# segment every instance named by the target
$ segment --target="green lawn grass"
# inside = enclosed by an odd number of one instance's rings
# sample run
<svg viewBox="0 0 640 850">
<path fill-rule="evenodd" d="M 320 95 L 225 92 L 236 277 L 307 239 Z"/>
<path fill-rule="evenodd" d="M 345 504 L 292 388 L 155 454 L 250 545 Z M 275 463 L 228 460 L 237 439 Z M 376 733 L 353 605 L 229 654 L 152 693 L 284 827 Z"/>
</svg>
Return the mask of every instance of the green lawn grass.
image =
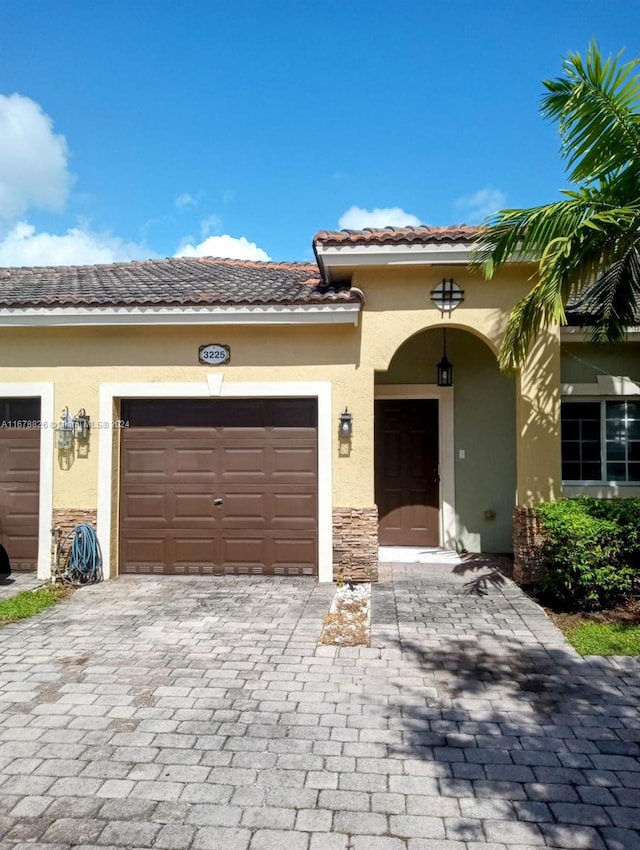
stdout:
<svg viewBox="0 0 640 850">
<path fill-rule="evenodd" d="M 592 655 L 609 656 L 614 655 L 635 656 L 640 655 L 640 625 L 616 624 L 606 624 L 591 622 L 584 622 L 578 625 L 570 627 L 565 630 L 565 637 L 581 655 Z"/>
<path fill-rule="evenodd" d="M 33 616 L 51 606 L 69 593 L 67 587 L 48 585 L 32 591 L 25 591 L 15 596 L 0 602 L 0 626 Z"/>
</svg>

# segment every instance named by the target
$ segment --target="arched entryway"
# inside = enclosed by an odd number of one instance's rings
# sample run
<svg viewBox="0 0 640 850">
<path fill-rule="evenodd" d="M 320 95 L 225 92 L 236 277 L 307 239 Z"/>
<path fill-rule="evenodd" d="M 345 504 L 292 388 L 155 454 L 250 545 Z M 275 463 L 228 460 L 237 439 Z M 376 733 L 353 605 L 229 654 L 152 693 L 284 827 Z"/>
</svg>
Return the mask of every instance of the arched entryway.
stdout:
<svg viewBox="0 0 640 850">
<path fill-rule="evenodd" d="M 484 340 L 464 329 L 448 326 L 446 332 L 447 358 L 454 364 L 452 388 L 437 387 L 436 365 L 443 355 L 443 327 L 431 328 L 411 336 L 397 349 L 386 371 L 375 372 L 375 494 L 379 515 L 379 541 L 381 546 L 443 547 L 460 551 L 508 552 L 512 547 L 512 516 L 516 498 L 516 424 L 514 379 L 500 374 L 494 352 Z"/>
</svg>

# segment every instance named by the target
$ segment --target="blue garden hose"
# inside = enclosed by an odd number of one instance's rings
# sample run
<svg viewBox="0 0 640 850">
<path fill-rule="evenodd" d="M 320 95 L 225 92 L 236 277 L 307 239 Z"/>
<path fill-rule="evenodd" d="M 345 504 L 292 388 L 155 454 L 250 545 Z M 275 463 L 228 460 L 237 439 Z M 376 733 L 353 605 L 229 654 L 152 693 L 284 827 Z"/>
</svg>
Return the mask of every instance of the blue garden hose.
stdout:
<svg viewBox="0 0 640 850">
<path fill-rule="evenodd" d="M 102 580 L 102 557 L 99 543 L 94 528 L 88 524 L 78 524 L 65 537 L 58 548 L 57 569 L 58 576 L 63 582 L 75 586 L 79 586 L 96 583 Z"/>
</svg>

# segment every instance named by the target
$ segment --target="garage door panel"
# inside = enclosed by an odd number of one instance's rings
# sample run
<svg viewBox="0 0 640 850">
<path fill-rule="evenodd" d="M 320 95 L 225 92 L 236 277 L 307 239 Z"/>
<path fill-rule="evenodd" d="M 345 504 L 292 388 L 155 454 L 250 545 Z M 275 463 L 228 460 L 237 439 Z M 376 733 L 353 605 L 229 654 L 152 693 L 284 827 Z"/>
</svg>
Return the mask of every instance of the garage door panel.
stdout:
<svg viewBox="0 0 640 850">
<path fill-rule="evenodd" d="M 150 447 L 148 446 L 141 445 L 137 446 L 130 446 L 123 458 L 122 476 L 148 475 L 165 476 L 167 471 L 166 464 L 167 459 L 165 450 L 161 447 L 157 446 Z"/>
<path fill-rule="evenodd" d="M 182 536 L 177 531 L 173 539 L 174 556 L 173 561 L 175 567 L 183 569 L 190 567 L 206 570 L 213 570 L 214 564 L 213 550 L 210 536 L 206 534 L 199 536 L 193 534 Z"/>
<path fill-rule="evenodd" d="M 209 535 L 196 536 L 192 531 L 185 532 L 182 538 L 179 531 L 168 537 L 164 530 L 157 531 L 139 532 L 134 536 L 128 535 L 121 556 L 127 567 L 125 571 L 129 573 L 180 574 L 213 574 L 214 568 Z"/>
<path fill-rule="evenodd" d="M 273 536 L 274 556 L 274 562 L 281 564 L 294 564 L 301 559 L 309 564 L 312 564 L 315 560 L 315 537 L 311 536 L 298 535 L 286 534 L 288 535 Z"/>
<path fill-rule="evenodd" d="M 190 493 L 179 492 L 174 494 L 173 504 L 174 506 L 172 517 L 178 520 L 203 519 L 213 522 L 214 518 L 213 496 L 210 492 Z"/>
<path fill-rule="evenodd" d="M 0 399 L 0 421 L 4 424 L 0 431 L 0 542 L 8 552 L 12 570 L 36 570 L 37 564 L 39 532 L 40 429 L 28 427 L 10 427 L 9 423 L 35 421 L 40 418 L 40 399 L 6 399 Z"/>
<path fill-rule="evenodd" d="M 38 483 L 39 477 L 39 439 L 31 437 L 34 443 L 32 446 L 10 444 L 5 447 L 1 473 L 5 481 L 25 482 L 30 481 Z"/>
<path fill-rule="evenodd" d="M 314 527 L 315 519 L 317 512 L 317 503 L 315 494 L 309 493 L 302 494 L 298 493 L 275 493 L 272 500 L 273 510 L 272 519 L 279 521 L 294 521 L 305 520 L 309 523 L 309 527 Z"/>
<path fill-rule="evenodd" d="M 32 508 L 36 507 L 39 496 L 39 483 L 36 476 L 36 480 L 14 481 L 3 481 L 0 493 L 0 502 L 7 506 L 15 506 L 17 502 L 23 505 L 28 505 Z"/>
<path fill-rule="evenodd" d="M 165 523 L 170 521 L 171 517 L 167 502 L 167 497 L 164 493 L 160 494 L 147 493 L 125 493 L 123 496 L 123 512 L 126 517 L 126 522 L 130 525 L 135 524 L 136 520 L 151 519 L 155 521 L 162 519 Z"/>
<path fill-rule="evenodd" d="M 231 569 L 242 568 L 249 568 L 254 572 L 262 573 L 265 557 L 265 543 L 264 538 L 239 534 L 236 536 L 230 535 L 222 537 L 222 562 Z"/>
<path fill-rule="evenodd" d="M 123 402 L 122 419 L 129 419 L 129 428 L 122 430 L 121 529 L 121 571 L 156 571 L 159 558 L 166 573 L 203 574 L 317 574 L 317 406 L 315 400 L 248 399 L 167 402 Z M 141 549 L 140 540 L 153 540 L 154 554 L 151 560 Z M 156 551 L 164 539 L 164 555 Z M 214 505 L 214 499 L 222 499 L 222 505 Z M 131 548 L 130 539 L 139 541 Z"/>
<path fill-rule="evenodd" d="M 275 446 L 273 449 L 272 462 L 274 474 L 283 477 L 290 475 L 298 476 L 302 474 L 304 476 L 315 476 L 314 472 L 317 466 L 316 453 L 315 447 L 311 446 L 301 446 L 289 445 L 287 446 Z"/>
<path fill-rule="evenodd" d="M 170 451 L 165 450 L 160 461 L 146 454 L 146 460 L 139 456 L 136 460 L 138 468 L 123 470 L 123 481 L 131 485 L 135 482 L 152 484 L 157 481 L 165 485 L 167 476 L 178 479 L 183 479 L 190 482 L 195 479 L 214 478 L 215 470 L 211 469 L 203 458 L 180 456 Z"/>
<path fill-rule="evenodd" d="M 186 445 L 177 445 L 174 450 L 173 464 L 172 465 L 176 475 L 187 474 L 190 476 L 209 476 L 216 472 L 216 465 L 218 461 L 217 451 L 208 446 L 198 447 Z"/>
<path fill-rule="evenodd" d="M 121 558 L 132 566 L 140 568 L 129 570 L 133 572 L 162 571 L 162 567 L 165 562 L 166 537 L 163 530 L 155 530 L 145 534 L 143 530 L 136 533 L 128 533 L 122 542 L 121 551 Z"/>
<path fill-rule="evenodd" d="M 222 451 L 221 473 L 225 480 L 233 480 L 248 475 L 255 479 L 261 479 L 267 477 L 267 449 L 263 446 L 251 446 L 231 447 L 225 446 Z"/>
<path fill-rule="evenodd" d="M 9 554 L 9 558 L 11 562 L 11 569 L 19 570 L 31 570 L 35 569 L 34 558 L 33 552 L 38 553 L 38 535 L 34 534 L 30 524 L 22 528 L 18 525 L 14 525 L 11 531 L 2 533 L 2 544 Z"/>
</svg>

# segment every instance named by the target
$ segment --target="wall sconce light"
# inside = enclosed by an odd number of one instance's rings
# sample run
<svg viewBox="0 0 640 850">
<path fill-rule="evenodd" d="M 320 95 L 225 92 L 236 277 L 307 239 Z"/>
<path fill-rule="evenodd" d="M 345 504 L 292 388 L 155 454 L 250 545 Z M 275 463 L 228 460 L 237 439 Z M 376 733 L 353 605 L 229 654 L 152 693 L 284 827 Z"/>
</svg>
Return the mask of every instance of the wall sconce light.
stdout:
<svg viewBox="0 0 640 850">
<path fill-rule="evenodd" d="M 62 451 L 69 451 L 73 448 L 74 430 L 74 422 L 73 418 L 69 412 L 68 407 L 65 407 L 62 412 L 60 421 L 55 429 L 56 433 L 56 444 L 58 449 Z"/>
<path fill-rule="evenodd" d="M 74 435 L 77 440 L 85 440 L 89 438 L 90 424 L 90 418 L 86 413 L 85 409 L 82 407 L 73 419 L 74 429 Z"/>
<path fill-rule="evenodd" d="M 90 418 L 86 413 L 85 409 L 81 408 L 74 418 L 70 413 L 68 407 L 65 407 L 62 412 L 60 421 L 55 429 L 56 433 L 56 444 L 58 449 L 63 452 L 72 452 L 75 439 L 78 449 L 78 457 L 88 457 L 88 448 L 90 429 Z"/>
<path fill-rule="evenodd" d="M 89 454 L 89 439 L 91 423 L 90 418 L 86 413 L 85 409 L 82 407 L 73 419 L 74 429 L 74 434 L 77 446 L 77 454 L 79 458 L 87 458 Z"/>
<path fill-rule="evenodd" d="M 446 330 L 443 330 L 443 356 L 437 365 L 437 385 L 440 387 L 449 387 L 453 386 L 453 364 L 448 359 L 446 355 Z"/>
<path fill-rule="evenodd" d="M 352 415 L 345 406 L 345 411 L 340 415 L 339 428 L 339 435 L 341 439 L 350 439 L 352 435 Z"/>
</svg>

